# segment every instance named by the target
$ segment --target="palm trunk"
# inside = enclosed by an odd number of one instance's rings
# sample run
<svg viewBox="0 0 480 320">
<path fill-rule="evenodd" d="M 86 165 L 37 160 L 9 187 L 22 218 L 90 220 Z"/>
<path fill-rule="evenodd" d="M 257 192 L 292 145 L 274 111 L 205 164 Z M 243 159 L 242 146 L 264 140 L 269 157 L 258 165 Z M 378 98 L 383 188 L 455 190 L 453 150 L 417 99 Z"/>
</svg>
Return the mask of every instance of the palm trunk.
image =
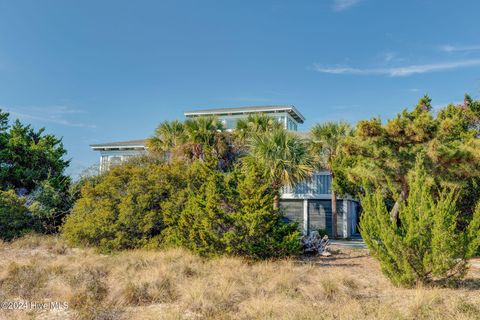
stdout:
<svg viewBox="0 0 480 320">
<path fill-rule="evenodd" d="M 337 228 L 337 204 L 336 193 L 334 189 L 332 188 L 331 194 L 331 198 L 332 216 L 332 232 L 333 238 L 337 238 L 338 237 Z"/>
<path fill-rule="evenodd" d="M 274 210 L 278 210 L 279 209 L 280 199 L 279 193 L 277 192 L 274 197 L 274 201 L 273 206 Z"/>
</svg>

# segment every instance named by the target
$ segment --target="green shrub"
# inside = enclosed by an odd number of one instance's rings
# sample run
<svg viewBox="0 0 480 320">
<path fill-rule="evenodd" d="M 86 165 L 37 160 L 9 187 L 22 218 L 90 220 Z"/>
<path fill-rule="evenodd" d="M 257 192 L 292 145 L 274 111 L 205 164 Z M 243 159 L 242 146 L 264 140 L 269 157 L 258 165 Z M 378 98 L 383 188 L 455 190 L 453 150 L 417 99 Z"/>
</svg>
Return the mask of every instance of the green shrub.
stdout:
<svg viewBox="0 0 480 320">
<path fill-rule="evenodd" d="M 276 257 L 281 257 L 298 254 L 301 248 L 299 227 L 296 223 L 287 223 L 283 222 L 281 213 L 278 209 L 274 209 L 272 205 L 275 193 L 271 186 L 271 182 L 266 173 L 258 167 L 245 166 L 238 175 L 237 191 L 236 195 L 238 204 L 237 209 L 233 215 L 234 227 L 231 231 L 226 234 L 227 247 L 226 251 L 232 254 L 246 256 L 257 259 Z"/>
<path fill-rule="evenodd" d="M 71 213 L 66 219 L 62 228 L 64 237 L 71 243 L 77 245 L 94 246 L 104 251 L 117 250 L 150 246 L 157 247 L 161 242 L 162 232 L 164 228 L 163 217 L 163 210 L 165 206 L 176 206 L 178 190 L 182 190 L 185 186 L 183 175 L 184 167 L 179 164 L 170 164 L 160 165 L 147 161 L 143 163 L 135 163 L 123 165 L 112 169 L 106 174 L 85 184 L 82 189 L 80 198 L 76 203 Z"/>
<path fill-rule="evenodd" d="M 380 261 L 383 272 L 394 284 L 411 287 L 418 283 L 426 283 L 437 280 L 457 279 L 464 276 L 468 266 L 467 259 L 473 256 L 480 243 L 480 205 L 478 206 L 473 218 L 465 230 L 460 230 L 457 224 L 458 216 L 455 191 L 444 189 L 437 193 L 433 188 L 433 179 L 429 178 L 423 166 L 421 158 L 419 158 L 414 171 L 409 175 L 409 194 L 407 200 L 400 203 L 398 223 L 394 222 L 390 216 L 380 189 L 375 192 L 367 192 L 362 201 L 361 233 L 372 254 Z"/>
<path fill-rule="evenodd" d="M 287 256 L 298 253 L 300 248 L 299 232 L 296 224 L 288 224 L 283 222 L 280 212 L 272 207 L 275 192 L 271 187 L 271 182 L 263 170 L 253 167 L 240 165 L 232 172 L 221 172 L 197 160 L 191 165 L 188 176 L 189 186 L 185 195 L 186 204 L 181 212 L 166 211 L 165 220 L 167 224 L 165 239 L 171 244 L 183 246 L 201 255 L 216 255 L 223 254 L 238 255 L 258 259 Z"/>
<path fill-rule="evenodd" d="M 275 193 L 271 187 L 271 182 L 262 169 L 238 165 L 236 169 L 225 172 L 217 166 L 217 162 L 207 159 L 190 162 L 160 163 L 153 161 L 137 161 L 120 166 L 97 178 L 85 182 L 79 199 L 62 227 L 63 235 L 71 244 L 96 247 L 103 251 L 109 251 L 144 247 L 153 248 L 161 246 L 179 246 L 184 247 L 200 255 L 207 256 L 226 254 L 250 257 L 255 259 L 286 256 L 298 253 L 300 247 L 299 234 L 297 225 L 283 223 L 280 212 L 272 207 Z"/>
<path fill-rule="evenodd" d="M 229 193 L 229 186 L 226 180 L 225 174 L 209 168 L 196 160 L 189 169 L 189 176 L 195 175 L 202 180 L 190 180 L 185 206 L 181 212 L 174 214 L 170 221 L 169 229 L 166 231 L 169 236 L 169 240 L 202 255 L 220 254 L 225 252 L 226 248 L 224 237 L 225 232 L 232 226 L 231 214 L 232 210 L 230 206 L 231 201 Z"/>
<path fill-rule="evenodd" d="M 0 239 L 9 240 L 19 237 L 23 235 L 31 230 L 32 218 L 25 204 L 25 199 L 17 196 L 13 190 L 7 191 L 0 191 Z"/>
<path fill-rule="evenodd" d="M 4 191 L 13 190 L 19 195 L 26 198 L 29 213 L 33 216 L 34 220 L 31 225 L 31 231 L 46 233 L 52 233 L 57 231 L 62 219 L 69 211 L 73 204 L 69 194 L 70 178 L 65 172 L 69 165 L 70 161 L 65 159 L 66 153 L 61 138 L 46 133 L 44 128 L 37 130 L 30 125 L 24 124 L 17 120 L 9 123 L 9 114 L 3 112 L 0 108 L 0 190 Z M 17 209 L 6 209 L 0 214 L 5 214 L 5 210 L 18 211 L 19 206 L 18 201 L 14 200 L 17 204 L 12 205 Z M 7 201 L 11 202 L 12 197 L 7 195 Z M 26 211 L 22 207 L 21 211 Z"/>
</svg>

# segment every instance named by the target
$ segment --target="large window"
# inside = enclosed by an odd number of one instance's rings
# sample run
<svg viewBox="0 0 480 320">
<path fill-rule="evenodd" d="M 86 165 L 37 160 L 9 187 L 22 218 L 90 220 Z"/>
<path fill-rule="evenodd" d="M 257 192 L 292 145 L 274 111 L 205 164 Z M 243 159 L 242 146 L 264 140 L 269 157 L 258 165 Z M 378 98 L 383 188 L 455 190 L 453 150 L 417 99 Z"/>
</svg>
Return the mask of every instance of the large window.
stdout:
<svg viewBox="0 0 480 320">
<path fill-rule="evenodd" d="M 277 116 L 276 118 L 278 121 L 279 122 L 285 127 L 285 116 Z"/>
<path fill-rule="evenodd" d="M 287 120 L 287 129 L 293 131 L 297 131 L 297 126 L 296 122 L 289 118 Z"/>
<path fill-rule="evenodd" d="M 221 121 L 225 129 L 235 129 L 238 119 L 236 118 L 223 118 L 225 119 L 221 119 Z"/>
</svg>

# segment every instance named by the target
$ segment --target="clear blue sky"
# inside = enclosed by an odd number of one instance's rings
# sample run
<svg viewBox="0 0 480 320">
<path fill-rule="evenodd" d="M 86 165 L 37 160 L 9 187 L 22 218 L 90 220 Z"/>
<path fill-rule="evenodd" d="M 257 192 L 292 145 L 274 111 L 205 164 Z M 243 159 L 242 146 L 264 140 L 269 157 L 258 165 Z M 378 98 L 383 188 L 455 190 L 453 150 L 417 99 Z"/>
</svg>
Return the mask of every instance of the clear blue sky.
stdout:
<svg viewBox="0 0 480 320">
<path fill-rule="evenodd" d="M 88 144 L 148 137 L 160 121 L 183 117 L 182 112 L 189 109 L 253 105 L 294 104 L 308 120 L 301 130 L 307 130 L 313 123 L 328 120 L 354 121 L 379 115 L 384 119 L 413 104 L 426 92 L 431 96 L 435 106 L 460 101 L 466 91 L 476 98 L 480 97 L 480 54 L 479 1 L 426 1 L 343 0 L 239 1 L 218 0 L 134 1 L 0 0 L 0 107 L 9 111 L 11 115 L 64 138 L 72 162 L 70 173 L 75 174 L 99 160 Z"/>
</svg>

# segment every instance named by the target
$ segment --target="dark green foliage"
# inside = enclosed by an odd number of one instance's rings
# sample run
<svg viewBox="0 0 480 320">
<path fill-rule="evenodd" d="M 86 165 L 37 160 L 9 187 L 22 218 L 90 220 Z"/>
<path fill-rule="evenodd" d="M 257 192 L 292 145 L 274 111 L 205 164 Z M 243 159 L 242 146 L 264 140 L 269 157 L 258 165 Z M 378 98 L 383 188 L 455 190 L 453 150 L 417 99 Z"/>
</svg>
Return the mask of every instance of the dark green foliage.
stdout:
<svg viewBox="0 0 480 320">
<path fill-rule="evenodd" d="M 2 132 L 3 139 L 3 144 L 0 150 L 0 188 L 4 189 L 24 189 L 29 192 L 36 188 L 39 181 L 64 177 L 64 170 L 68 167 L 69 161 L 63 159 L 66 152 L 62 144 L 61 139 L 49 134 L 44 134 L 44 128 L 36 131 L 29 125 L 23 125 L 17 119 L 12 126 Z"/>
<path fill-rule="evenodd" d="M 189 186 L 184 194 L 185 206 L 181 212 L 169 210 L 165 213 L 165 221 L 168 226 L 165 232 L 166 242 L 171 245 L 180 245 L 202 255 L 210 255 L 227 254 L 244 256 L 256 259 L 288 256 L 299 252 L 300 245 L 298 227 L 294 224 L 284 223 L 278 210 L 273 209 L 272 202 L 276 194 L 271 187 L 271 181 L 266 173 L 257 167 L 245 166 L 238 166 L 234 172 L 224 172 L 213 169 L 202 162 L 196 161 L 191 165 L 188 175 Z"/>
<path fill-rule="evenodd" d="M 407 198 L 399 202 L 398 222 L 393 220 L 389 215 L 381 189 L 368 193 L 361 199 L 363 208 L 361 220 L 361 233 L 371 252 L 380 261 L 382 270 L 385 274 L 395 285 L 411 287 L 419 283 L 426 283 L 436 280 L 458 279 L 464 276 L 467 269 L 467 259 L 473 256 L 480 243 L 480 206 L 478 207 L 469 224 L 464 230 L 459 230 L 457 225 L 458 215 L 456 204 L 457 198 L 455 189 L 444 189 L 439 192 L 435 192 L 433 179 L 429 177 L 423 164 L 423 159 L 419 156 L 414 171 L 409 174 L 408 183 L 410 192 Z"/>
<path fill-rule="evenodd" d="M 271 181 L 266 173 L 258 168 L 240 167 L 228 173 L 218 169 L 214 162 L 198 160 L 188 164 L 182 162 L 164 163 L 137 161 L 116 167 L 107 173 L 95 179 L 87 180 L 83 186 L 81 196 L 62 227 L 64 237 L 73 244 L 98 247 L 101 251 L 108 251 L 144 247 L 177 246 L 185 247 L 203 256 L 226 254 L 246 256 L 255 259 L 286 256 L 298 253 L 300 248 L 299 233 L 297 225 L 284 223 L 279 212 L 273 209 L 272 204 L 275 193 L 271 187 Z"/>
<path fill-rule="evenodd" d="M 252 167 L 250 166 L 241 168 L 238 179 L 237 192 L 237 210 L 233 213 L 234 228 L 225 235 L 227 244 L 227 252 L 232 254 L 246 256 L 258 259 L 274 257 L 282 257 L 300 253 L 301 249 L 300 236 L 298 225 L 294 223 L 286 223 L 282 221 L 282 216 L 279 211 L 272 208 L 272 202 L 275 196 L 275 192 L 271 187 L 270 177 L 259 167 Z"/>
<path fill-rule="evenodd" d="M 0 191 L 0 239 L 5 240 L 11 240 L 21 236 L 31 230 L 32 218 L 25 204 L 25 199 L 17 196 L 13 190 L 8 191 Z"/>
<path fill-rule="evenodd" d="M 81 196 L 75 205 L 62 228 L 65 237 L 70 243 L 88 246 L 95 246 L 104 251 L 143 247 L 150 246 L 154 247 L 160 244 L 163 230 L 165 226 L 163 220 L 163 210 L 166 205 L 181 204 L 177 201 L 178 191 L 186 187 L 183 173 L 186 167 L 177 163 L 160 165 L 146 161 L 142 164 L 132 163 L 117 167 L 96 179 L 90 180 L 83 186 Z"/>
<path fill-rule="evenodd" d="M 31 217 L 29 225 L 30 230 L 39 232 L 48 233 L 56 232 L 63 218 L 68 212 L 71 207 L 72 203 L 69 193 L 70 179 L 64 172 L 70 162 L 63 159 L 66 153 L 60 139 L 50 134 L 45 134 L 45 129 L 35 130 L 29 125 L 25 125 L 17 120 L 9 127 L 8 114 L 0 111 L 0 190 L 11 190 L 16 194 L 26 199 L 23 199 L 25 209 Z M 16 207 L 11 209 L 17 211 Z"/>
<path fill-rule="evenodd" d="M 35 231 L 42 233 L 53 233 L 57 232 L 64 218 L 70 211 L 73 205 L 74 201 L 71 197 L 69 192 L 72 190 L 69 187 L 70 179 L 61 177 L 60 180 L 50 179 L 39 182 L 37 186 L 27 197 L 27 201 L 30 203 L 28 208 L 35 220 Z"/>
<path fill-rule="evenodd" d="M 183 246 L 201 255 L 209 255 L 223 253 L 225 252 L 225 244 L 223 240 L 223 235 L 231 225 L 229 213 L 229 187 L 227 183 L 225 174 L 208 168 L 203 162 L 195 161 L 189 169 L 188 176 L 194 178 L 190 182 L 186 191 L 185 206 L 181 212 L 169 211 L 166 220 L 169 224 L 166 234 L 169 243 Z"/>
<path fill-rule="evenodd" d="M 470 217 L 476 202 L 480 199 L 473 194 L 471 186 L 480 179 L 480 118 L 477 108 L 480 102 L 472 101 L 467 95 L 463 105 L 450 105 L 440 110 L 436 116 L 432 110 L 431 99 L 426 95 L 419 102 L 412 111 L 405 110 L 384 124 L 377 118 L 358 122 L 355 136 L 345 142 L 344 150 L 348 159 L 343 162 L 346 167 L 346 172 L 350 180 L 359 184 L 379 185 L 383 186 L 384 195 L 390 199 L 389 210 L 394 218 L 398 212 L 398 201 L 393 205 L 391 187 L 400 194 L 398 200 L 404 200 L 408 195 L 409 191 L 407 181 L 408 174 L 414 166 L 417 155 L 425 154 L 425 166 L 437 184 L 444 186 L 457 187 L 461 196 L 459 200 L 465 210 L 460 214 Z"/>
</svg>

